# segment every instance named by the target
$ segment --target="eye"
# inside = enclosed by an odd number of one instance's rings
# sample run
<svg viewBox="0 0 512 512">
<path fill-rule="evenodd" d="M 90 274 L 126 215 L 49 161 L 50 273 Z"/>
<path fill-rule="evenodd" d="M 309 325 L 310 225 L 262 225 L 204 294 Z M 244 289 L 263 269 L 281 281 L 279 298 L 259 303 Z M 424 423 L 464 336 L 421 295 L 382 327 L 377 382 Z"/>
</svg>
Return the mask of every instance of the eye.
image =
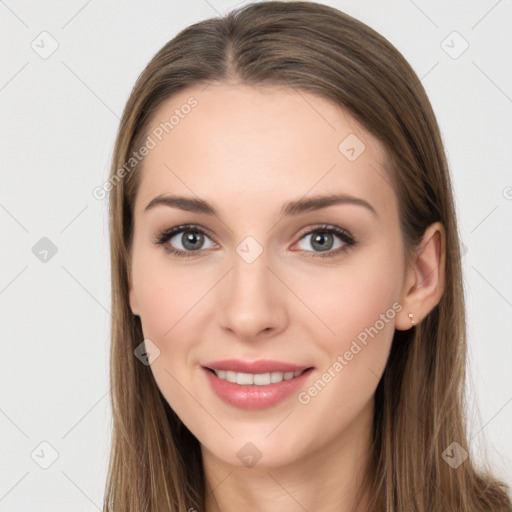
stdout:
<svg viewBox="0 0 512 512">
<path fill-rule="evenodd" d="M 321 225 L 303 235 L 300 240 L 304 240 L 308 237 L 311 237 L 309 242 L 306 244 L 318 249 L 319 252 L 306 250 L 306 252 L 312 252 L 316 253 L 312 257 L 329 257 L 334 256 L 343 252 L 355 245 L 355 239 L 345 230 L 335 226 Z M 337 238 L 342 241 L 336 245 L 335 238 Z"/>
<path fill-rule="evenodd" d="M 153 242 L 154 244 L 163 246 L 167 253 L 179 257 L 191 257 L 202 252 L 203 246 L 205 239 L 211 240 L 205 231 L 197 225 L 180 225 L 159 233 Z M 346 251 L 356 243 L 353 237 L 345 230 L 335 226 L 321 225 L 309 231 L 302 236 L 299 242 L 314 235 L 309 243 L 314 248 L 319 249 L 312 251 L 301 248 L 302 251 L 315 253 L 311 257 L 331 257 Z M 215 243 L 212 241 L 210 246 L 205 249 L 216 247 Z M 336 238 L 341 241 L 336 245 Z"/>
<path fill-rule="evenodd" d="M 187 257 L 194 256 L 194 253 L 199 253 L 203 247 L 204 241 L 209 238 L 205 231 L 199 227 L 194 225 L 181 225 L 162 232 L 157 237 L 153 242 L 155 245 L 162 245 L 167 253 L 180 257 Z M 174 247 L 178 244 L 178 248 Z"/>
</svg>

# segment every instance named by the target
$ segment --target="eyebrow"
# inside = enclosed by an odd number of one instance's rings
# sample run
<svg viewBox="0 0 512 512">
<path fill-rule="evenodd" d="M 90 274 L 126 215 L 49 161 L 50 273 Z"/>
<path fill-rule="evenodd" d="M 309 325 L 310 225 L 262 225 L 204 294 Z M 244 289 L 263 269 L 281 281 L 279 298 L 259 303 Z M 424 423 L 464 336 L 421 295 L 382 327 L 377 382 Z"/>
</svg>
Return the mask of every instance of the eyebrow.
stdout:
<svg viewBox="0 0 512 512">
<path fill-rule="evenodd" d="M 284 204 L 281 210 L 281 216 L 293 216 L 312 211 L 314 211 L 335 205 L 345 204 L 361 206 L 371 211 L 378 218 L 378 214 L 371 204 L 363 199 L 346 194 L 333 194 L 324 196 L 314 196 L 306 199 L 302 199 L 288 202 Z M 212 216 L 218 216 L 217 210 L 209 203 L 201 199 L 181 196 L 170 195 L 159 195 L 150 201 L 144 211 L 150 210 L 158 206 L 164 206 L 176 208 L 186 211 L 200 213 Z"/>
</svg>

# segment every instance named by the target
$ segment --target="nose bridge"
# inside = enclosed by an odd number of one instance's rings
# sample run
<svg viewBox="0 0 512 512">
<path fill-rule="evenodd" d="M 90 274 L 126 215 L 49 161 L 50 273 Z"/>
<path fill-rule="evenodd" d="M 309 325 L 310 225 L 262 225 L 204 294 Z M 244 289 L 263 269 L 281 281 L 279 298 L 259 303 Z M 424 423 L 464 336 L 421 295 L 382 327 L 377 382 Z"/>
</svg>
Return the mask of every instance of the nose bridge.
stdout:
<svg viewBox="0 0 512 512">
<path fill-rule="evenodd" d="M 278 326 L 278 312 L 282 311 L 279 302 L 280 292 L 276 288 L 278 284 L 274 275 L 269 269 L 270 263 L 270 254 L 255 237 L 248 235 L 235 248 L 232 261 L 232 269 L 227 279 L 227 283 L 223 293 L 222 320 L 223 327 L 233 330 L 241 337 L 249 338 L 257 335 L 259 331 Z"/>
</svg>

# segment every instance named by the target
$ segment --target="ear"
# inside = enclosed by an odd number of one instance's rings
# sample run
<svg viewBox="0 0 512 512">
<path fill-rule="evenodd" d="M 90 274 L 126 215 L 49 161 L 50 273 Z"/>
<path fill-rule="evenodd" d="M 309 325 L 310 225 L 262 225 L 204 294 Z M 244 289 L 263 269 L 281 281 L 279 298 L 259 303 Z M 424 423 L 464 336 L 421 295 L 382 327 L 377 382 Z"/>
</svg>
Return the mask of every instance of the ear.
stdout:
<svg viewBox="0 0 512 512">
<path fill-rule="evenodd" d="M 411 263 L 407 271 L 400 302 L 403 308 L 396 317 L 396 330 L 407 330 L 420 322 L 439 302 L 444 291 L 445 281 L 445 269 L 446 235 L 443 223 L 435 222 L 428 227 L 418 248 L 415 252 Z"/>
</svg>

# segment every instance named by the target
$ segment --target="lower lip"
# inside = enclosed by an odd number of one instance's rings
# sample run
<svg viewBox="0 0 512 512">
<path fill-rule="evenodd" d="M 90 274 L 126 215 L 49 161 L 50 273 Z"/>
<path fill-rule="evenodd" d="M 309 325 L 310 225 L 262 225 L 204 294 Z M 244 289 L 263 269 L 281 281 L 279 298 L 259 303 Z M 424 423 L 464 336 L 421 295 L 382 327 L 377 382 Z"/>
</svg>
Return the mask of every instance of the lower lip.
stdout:
<svg viewBox="0 0 512 512">
<path fill-rule="evenodd" d="M 277 383 L 262 386 L 258 385 L 241 385 L 227 381 L 216 376 L 213 372 L 203 366 L 202 368 L 205 372 L 211 386 L 213 390 L 221 400 L 230 405 L 239 408 L 253 410 L 258 410 L 272 407 L 298 391 L 308 378 L 313 368 L 307 370 L 297 377 Z"/>
</svg>

